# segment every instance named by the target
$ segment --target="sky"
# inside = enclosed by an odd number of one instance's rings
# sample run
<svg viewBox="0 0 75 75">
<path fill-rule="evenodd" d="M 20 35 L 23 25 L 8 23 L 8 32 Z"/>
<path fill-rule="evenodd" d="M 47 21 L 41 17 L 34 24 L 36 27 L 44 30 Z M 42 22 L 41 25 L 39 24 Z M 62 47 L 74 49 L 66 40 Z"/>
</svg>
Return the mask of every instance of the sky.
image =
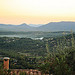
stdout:
<svg viewBox="0 0 75 75">
<path fill-rule="evenodd" d="M 51 22 L 67 21 L 75 21 L 75 0 L 0 0 L 0 23 L 7 24 L 19 24 L 23 23 L 32 24 L 45 24 Z"/>
</svg>

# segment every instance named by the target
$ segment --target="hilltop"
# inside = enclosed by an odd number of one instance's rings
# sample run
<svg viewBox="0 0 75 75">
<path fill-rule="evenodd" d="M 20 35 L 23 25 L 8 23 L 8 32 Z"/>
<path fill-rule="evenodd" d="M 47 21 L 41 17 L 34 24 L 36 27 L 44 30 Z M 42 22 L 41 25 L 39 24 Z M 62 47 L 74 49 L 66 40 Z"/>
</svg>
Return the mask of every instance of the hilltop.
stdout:
<svg viewBox="0 0 75 75">
<path fill-rule="evenodd" d="M 0 24 L 0 31 L 25 31 L 23 32 L 32 31 L 47 31 L 45 32 L 50 31 L 70 31 L 72 29 L 74 32 L 75 30 L 75 22 L 69 22 L 71 21 L 65 22 L 66 21 L 63 21 L 59 22 L 50 22 L 50 23 L 38 26 L 33 25 L 35 26 L 33 27 L 34 26 L 29 26 L 29 25 L 25 23 L 18 25 L 4 24 Z"/>
</svg>

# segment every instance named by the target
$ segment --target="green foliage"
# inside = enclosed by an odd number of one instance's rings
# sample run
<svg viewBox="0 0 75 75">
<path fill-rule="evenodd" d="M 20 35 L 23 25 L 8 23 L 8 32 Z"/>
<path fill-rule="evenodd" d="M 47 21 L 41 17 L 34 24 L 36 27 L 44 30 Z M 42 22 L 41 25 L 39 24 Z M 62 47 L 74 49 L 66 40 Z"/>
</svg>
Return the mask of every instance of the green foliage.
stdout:
<svg viewBox="0 0 75 75">
<path fill-rule="evenodd" d="M 29 56 L 30 56 L 34 55 L 35 57 L 35 55 L 42 56 L 43 56 L 46 51 L 45 49 L 45 45 L 43 41 L 41 40 L 33 40 L 29 38 L 12 38 L 4 37 L 0 37 L 0 49 L 6 51 L 6 50 L 9 51 L 14 51 L 15 52 L 26 53 L 24 54 L 25 56 L 27 52 Z M 39 50 L 38 51 L 38 49 L 39 49 Z"/>
<path fill-rule="evenodd" d="M 48 41 L 46 44 L 47 55 L 49 56 L 50 53 L 49 48 Z"/>
<path fill-rule="evenodd" d="M 0 37 L 0 55 L 6 56 L 11 58 L 10 61 L 10 68 L 13 69 L 17 69 L 15 68 L 19 69 L 20 68 L 22 69 L 26 68 L 24 69 L 30 68 L 34 68 L 32 69 L 36 68 L 39 63 L 38 62 L 40 58 L 37 57 L 44 56 L 45 56 L 46 51 L 44 41 L 40 40 L 33 40 L 29 38 L 20 38 L 14 37 L 16 38 L 12 37 L 14 38 L 10 37 Z"/>
<path fill-rule="evenodd" d="M 11 70 L 9 69 L 10 70 L 3 69 L 3 65 L 0 65 L 0 75 L 11 75 Z"/>
<path fill-rule="evenodd" d="M 26 72 L 20 72 L 20 75 L 27 75 Z"/>
<path fill-rule="evenodd" d="M 3 65 L 0 64 L 0 75 L 3 75 Z"/>
<path fill-rule="evenodd" d="M 40 67 L 40 70 L 44 73 L 46 73 L 56 75 L 74 75 L 73 72 L 75 72 L 75 46 L 74 48 L 75 44 L 74 42 L 75 42 L 73 35 L 74 34 L 70 34 L 72 35 L 70 43 L 71 43 L 71 45 L 67 45 L 67 40 L 65 36 L 64 39 L 60 38 L 62 39 L 57 39 L 58 41 L 57 40 L 57 45 L 55 49 L 55 52 L 52 51 L 49 56 L 48 55 L 44 62 Z M 48 45 L 47 46 L 48 48 Z"/>
<path fill-rule="evenodd" d="M 74 65 L 75 61 L 75 42 L 74 44 L 75 40 L 74 39 L 75 35 L 73 34 L 70 35 L 68 35 L 64 37 L 49 38 L 45 38 L 42 40 L 33 40 L 29 38 L 12 38 L 4 37 L 0 37 L 0 55 L 7 56 L 11 58 L 10 61 L 10 68 L 13 69 L 28 69 L 26 68 L 33 69 L 38 68 L 39 64 L 40 66 L 40 70 L 44 73 L 46 73 L 53 74 L 51 73 L 58 75 L 62 75 L 63 70 L 65 72 L 64 75 L 67 74 L 65 75 L 69 74 L 68 75 L 74 71 L 75 71 L 75 63 Z M 41 63 L 43 65 L 40 65 Z M 2 71 L 3 73 L 3 70 Z"/>
<path fill-rule="evenodd" d="M 61 56 L 58 58 L 57 56 L 53 64 L 54 68 L 53 71 L 54 69 L 54 75 L 71 75 L 72 73 L 70 72 L 72 72 L 70 67 L 69 66 L 66 62 L 67 62 L 65 58 L 66 57 Z"/>
<path fill-rule="evenodd" d="M 13 75 L 16 75 L 14 72 Z"/>
<path fill-rule="evenodd" d="M 49 65 L 50 67 L 50 63 L 47 62 L 47 63 L 40 65 L 40 69 L 42 73 L 49 74 L 50 69 Z"/>
</svg>

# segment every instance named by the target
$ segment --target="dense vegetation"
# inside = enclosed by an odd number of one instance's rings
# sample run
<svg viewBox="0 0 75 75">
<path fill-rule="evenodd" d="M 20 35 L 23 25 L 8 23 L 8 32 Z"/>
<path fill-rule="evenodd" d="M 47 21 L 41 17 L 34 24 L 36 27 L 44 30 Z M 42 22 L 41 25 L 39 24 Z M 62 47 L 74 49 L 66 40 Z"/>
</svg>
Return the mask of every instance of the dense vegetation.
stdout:
<svg viewBox="0 0 75 75">
<path fill-rule="evenodd" d="M 42 56 L 46 55 L 45 52 L 46 54 L 46 50 L 44 42 L 41 40 L 33 40 L 29 38 L 14 38 L 2 37 L 4 38 L 0 38 L 0 55 L 7 56 L 11 58 L 10 61 L 11 65 L 10 63 L 10 68 L 35 68 L 36 67 L 35 64 L 37 65 L 38 62 L 36 62 L 40 59 L 41 59 Z M 16 66 L 13 65 L 14 63 L 15 65 Z M 36 58 L 37 56 L 37 60 Z"/>
<path fill-rule="evenodd" d="M 0 58 L 6 56 L 10 57 L 11 58 L 10 61 L 10 67 L 11 69 L 15 68 L 14 69 L 16 68 L 21 69 L 19 68 L 26 69 L 24 68 L 28 69 L 26 68 L 32 69 L 30 68 L 34 69 L 36 68 L 41 70 L 43 74 L 44 73 L 47 73 L 55 75 L 73 75 L 73 71 L 75 74 L 75 63 L 74 65 L 75 61 L 75 39 L 74 41 L 75 37 L 75 34 L 70 34 L 70 35 L 58 37 L 51 37 L 45 38 L 42 40 L 35 40 L 28 38 L 22 38 L 12 37 L 14 38 L 8 37 L 0 37 Z M 0 63 L 2 63 L 2 59 L 0 59 Z"/>
<path fill-rule="evenodd" d="M 53 46 L 53 50 L 52 51 L 48 51 L 50 50 L 49 47 L 50 47 L 48 43 L 47 44 L 48 55 L 45 59 L 43 63 L 42 65 L 41 63 L 40 69 L 43 73 L 57 75 L 74 75 L 75 73 L 75 40 L 74 39 L 75 35 L 74 34 L 70 34 L 72 35 L 69 35 L 65 37 L 57 38 L 57 45 L 53 45 L 55 44 L 51 45 Z"/>
</svg>

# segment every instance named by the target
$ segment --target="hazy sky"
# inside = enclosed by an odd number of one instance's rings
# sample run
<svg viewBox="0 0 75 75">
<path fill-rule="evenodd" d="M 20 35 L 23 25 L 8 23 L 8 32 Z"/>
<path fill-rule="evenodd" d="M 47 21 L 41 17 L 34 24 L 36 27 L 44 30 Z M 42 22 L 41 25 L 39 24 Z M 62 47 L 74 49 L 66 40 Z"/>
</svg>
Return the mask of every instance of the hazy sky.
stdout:
<svg viewBox="0 0 75 75">
<path fill-rule="evenodd" d="M 49 22 L 53 22 L 64 21 L 75 21 L 75 0 L 0 0 L 0 23 L 13 24 L 19 24 L 23 23 L 32 24 L 45 24 Z"/>
</svg>

